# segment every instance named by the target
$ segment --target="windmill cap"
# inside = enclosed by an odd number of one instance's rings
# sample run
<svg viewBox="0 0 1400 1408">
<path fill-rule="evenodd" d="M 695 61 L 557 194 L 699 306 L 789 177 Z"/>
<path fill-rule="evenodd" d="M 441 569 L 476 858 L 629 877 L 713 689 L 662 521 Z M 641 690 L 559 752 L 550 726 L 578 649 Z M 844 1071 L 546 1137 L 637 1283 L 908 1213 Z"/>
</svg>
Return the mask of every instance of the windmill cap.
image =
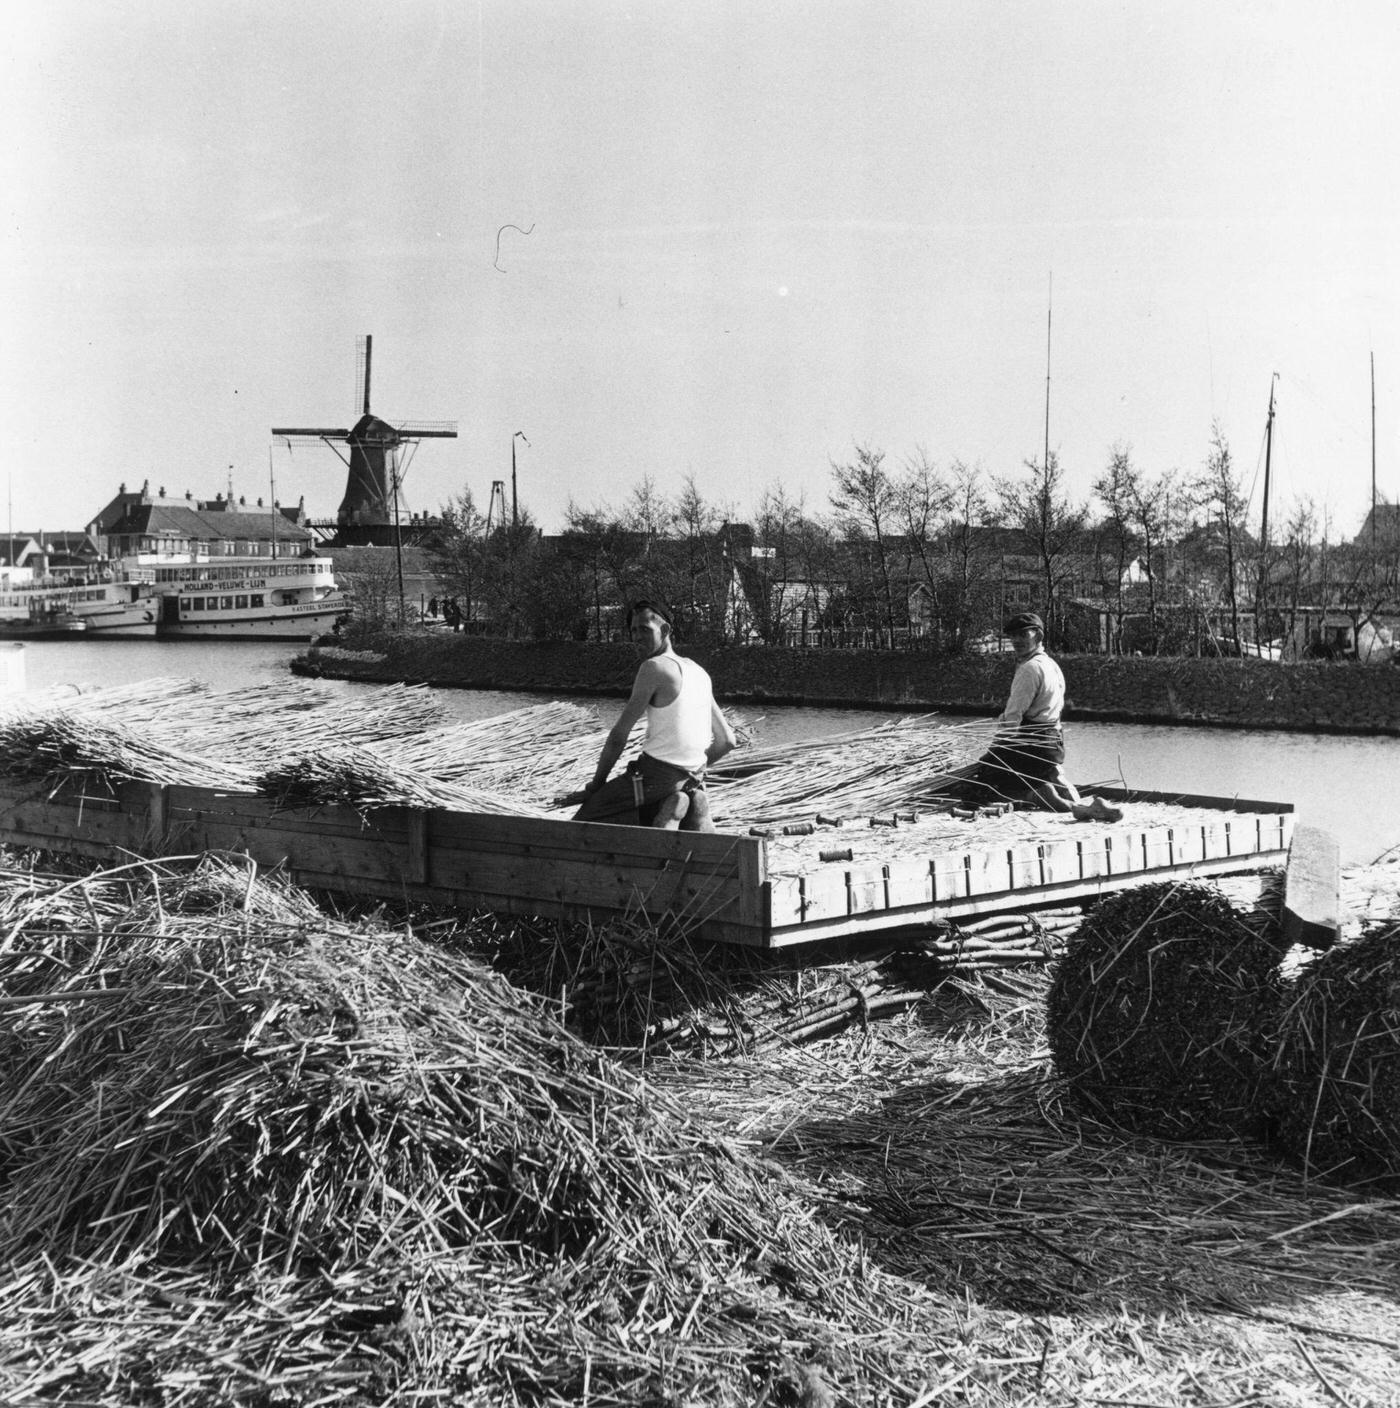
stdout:
<svg viewBox="0 0 1400 1408">
<path fill-rule="evenodd" d="M 1005 622 L 1004 633 L 1010 635 L 1032 629 L 1044 633 L 1044 624 L 1040 616 L 1034 613 L 1028 612 L 1018 614 L 1011 617 Z"/>
</svg>

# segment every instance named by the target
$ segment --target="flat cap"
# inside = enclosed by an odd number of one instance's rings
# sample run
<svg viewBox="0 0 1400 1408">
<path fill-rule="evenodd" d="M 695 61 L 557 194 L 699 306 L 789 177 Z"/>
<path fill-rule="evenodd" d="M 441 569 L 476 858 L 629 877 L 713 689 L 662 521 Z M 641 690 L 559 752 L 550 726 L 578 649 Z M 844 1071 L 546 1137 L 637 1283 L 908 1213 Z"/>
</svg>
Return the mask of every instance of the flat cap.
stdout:
<svg viewBox="0 0 1400 1408">
<path fill-rule="evenodd" d="M 1025 612 L 1010 617 L 1004 624 L 1004 634 L 1009 635 L 1031 629 L 1044 633 L 1044 624 L 1040 616 L 1032 612 Z"/>
</svg>

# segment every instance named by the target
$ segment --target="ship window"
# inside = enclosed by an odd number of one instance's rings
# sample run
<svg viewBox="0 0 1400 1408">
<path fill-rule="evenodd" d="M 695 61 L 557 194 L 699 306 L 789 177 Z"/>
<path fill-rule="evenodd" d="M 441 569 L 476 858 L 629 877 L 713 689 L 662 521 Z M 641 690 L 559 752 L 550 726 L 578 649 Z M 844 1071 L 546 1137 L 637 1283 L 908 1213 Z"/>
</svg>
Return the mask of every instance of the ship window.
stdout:
<svg viewBox="0 0 1400 1408">
<path fill-rule="evenodd" d="M 265 603 L 263 594 L 257 593 L 251 595 L 250 599 L 250 603 L 253 608 L 259 608 L 263 607 Z"/>
<path fill-rule="evenodd" d="M 203 610 L 205 600 L 201 597 L 195 597 L 190 599 L 186 603 L 187 609 L 195 611 Z"/>
<path fill-rule="evenodd" d="M 237 609 L 248 609 L 248 598 L 247 594 L 239 594 L 235 600 L 235 605 Z"/>
<path fill-rule="evenodd" d="M 233 598 L 229 596 L 224 596 L 219 598 L 220 608 L 225 610 L 232 609 L 233 605 Z"/>
</svg>

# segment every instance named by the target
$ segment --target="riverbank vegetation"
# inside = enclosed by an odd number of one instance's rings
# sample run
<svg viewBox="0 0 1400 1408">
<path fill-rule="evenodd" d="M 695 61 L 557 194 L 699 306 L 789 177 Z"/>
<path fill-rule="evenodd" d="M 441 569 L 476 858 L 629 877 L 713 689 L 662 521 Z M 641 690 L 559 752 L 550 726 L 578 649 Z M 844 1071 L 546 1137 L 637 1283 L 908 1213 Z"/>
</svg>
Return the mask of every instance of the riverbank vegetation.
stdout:
<svg viewBox="0 0 1400 1408">
<path fill-rule="evenodd" d="M 749 510 L 706 494 L 695 475 L 670 499 L 645 478 L 619 504 L 571 505 L 562 533 L 542 535 L 524 505 L 508 522 L 487 522 L 467 489 L 447 506 L 423 542 L 439 590 L 433 602 L 461 629 L 511 638 L 609 640 L 621 632 L 623 604 L 642 595 L 665 602 L 689 643 L 883 647 L 955 654 L 994 644 L 1006 613 L 1034 608 L 1046 619 L 1052 648 L 1152 654 L 1250 653 L 1390 658 L 1392 625 L 1400 618 L 1400 512 L 1382 503 L 1357 537 L 1347 539 L 1311 500 L 1274 508 L 1271 529 L 1250 516 L 1250 496 L 1224 435 L 1217 427 L 1199 469 L 1153 473 L 1135 461 L 1129 447 L 1113 447 L 1090 502 L 1074 499 L 1056 453 L 1002 478 L 956 460 L 941 466 L 920 449 L 896 464 L 879 448 L 857 444 L 849 460 L 832 464 L 827 503 L 809 506 L 772 485 Z M 360 590 L 362 614 L 377 624 L 394 616 L 400 603 L 387 580 Z"/>
</svg>

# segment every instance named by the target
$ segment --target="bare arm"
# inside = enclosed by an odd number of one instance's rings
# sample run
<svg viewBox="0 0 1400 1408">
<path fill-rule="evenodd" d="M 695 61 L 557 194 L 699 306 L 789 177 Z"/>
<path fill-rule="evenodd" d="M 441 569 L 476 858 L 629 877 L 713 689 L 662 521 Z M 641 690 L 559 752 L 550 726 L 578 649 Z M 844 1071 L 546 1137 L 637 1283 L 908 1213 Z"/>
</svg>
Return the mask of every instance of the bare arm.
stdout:
<svg viewBox="0 0 1400 1408">
<path fill-rule="evenodd" d="M 657 661 L 647 659 L 639 667 L 630 696 L 610 731 L 600 753 L 594 776 L 583 791 L 590 794 L 602 787 L 625 748 L 633 728 L 644 713 L 664 678 Z"/>
<path fill-rule="evenodd" d="M 714 702 L 711 716 L 712 740 L 706 751 L 706 759 L 707 765 L 713 764 L 733 750 L 737 745 L 737 737 L 719 705 Z"/>
</svg>

